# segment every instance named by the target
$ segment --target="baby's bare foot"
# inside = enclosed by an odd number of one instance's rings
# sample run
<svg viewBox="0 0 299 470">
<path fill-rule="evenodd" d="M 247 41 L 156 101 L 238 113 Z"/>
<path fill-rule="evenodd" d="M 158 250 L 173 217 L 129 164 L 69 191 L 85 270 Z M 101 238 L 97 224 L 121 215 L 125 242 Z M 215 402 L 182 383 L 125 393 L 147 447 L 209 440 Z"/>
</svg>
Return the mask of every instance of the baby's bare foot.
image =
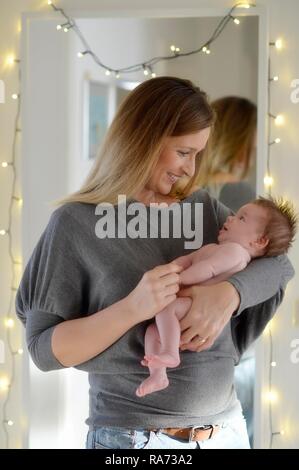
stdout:
<svg viewBox="0 0 299 470">
<path fill-rule="evenodd" d="M 169 381 L 166 375 L 162 375 L 164 376 L 154 378 L 150 376 L 142 382 L 136 391 L 136 395 L 139 397 L 142 397 L 148 394 L 164 389 L 169 385 Z"/>
<path fill-rule="evenodd" d="M 144 356 L 144 363 L 149 367 L 172 367 L 170 368 L 177 367 L 180 363 L 180 359 L 179 355 L 175 356 L 169 353 L 165 352 L 166 353 L 160 353 L 159 355 L 155 355 L 153 354 Z"/>
</svg>

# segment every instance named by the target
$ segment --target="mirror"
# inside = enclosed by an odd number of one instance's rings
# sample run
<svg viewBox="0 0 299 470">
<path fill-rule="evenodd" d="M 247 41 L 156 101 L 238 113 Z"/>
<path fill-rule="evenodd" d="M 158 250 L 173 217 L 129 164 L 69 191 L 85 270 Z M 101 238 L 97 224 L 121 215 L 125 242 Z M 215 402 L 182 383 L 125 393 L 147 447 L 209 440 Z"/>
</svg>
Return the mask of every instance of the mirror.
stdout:
<svg viewBox="0 0 299 470">
<path fill-rule="evenodd" d="M 105 76 L 105 71 L 93 62 L 90 56 L 77 57 L 83 47 L 70 30 L 67 34 L 56 30 L 57 20 L 36 18 L 27 25 L 26 55 L 24 91 L 24 133 L 23 152 L 26 165 L 23 178 L 24 198 L 27 202 L 24 208 L 24 220 L 34 220 L 34 224 L 25 225 L 24 263 L 28 260 L 37 241 L 49 218 L 50 202 L 78 188 L 90 169 L 95 153 L 96 142 L 100 142 L 119 105 L 130 90 L 146 78 L 142 72 L 124 75 L 119 78 Z M 211 35 L 221 18 L 217 17 L 119 18 L 76 19 L 81 32 L 103 63 L 112 68 L 119 68 L 144 61 L 152 57 L 169 55 L 171 44 L 179 47 L 182 53 L 193 50 L 202 45 Z M 258 16 L 241 16 L 239 26 L 231 21 L 216 42 L 211 45 L 211 54 L 201 53 L 187 57 L 160 62 L 153 69 L 157 75 L 170 75 L 189 79 L 206 91 L 212 100 L 230 96 L 244 97 L 257 105 L 258 63 Z M 43 375 L 31 363 L 30 372 L 31 393 L 29 406 L 30 432 L 30 447 L 61 448 L 83 448 L 87 429 L 84 421 L 88 415 L 88 391 L 87 374 L 74 369 Z M 248 179 L 254 193 L 256 188 L 255 169 L 255 156 L 253 156 L 250 175 Z M 45 415 L 38 414 L 40 409 L 48 410 L 45 423 Z M 97 113 L 99 104 L 102 112 Z M 48 178 L 41 178 L 45 173 Z"/>
</svg>

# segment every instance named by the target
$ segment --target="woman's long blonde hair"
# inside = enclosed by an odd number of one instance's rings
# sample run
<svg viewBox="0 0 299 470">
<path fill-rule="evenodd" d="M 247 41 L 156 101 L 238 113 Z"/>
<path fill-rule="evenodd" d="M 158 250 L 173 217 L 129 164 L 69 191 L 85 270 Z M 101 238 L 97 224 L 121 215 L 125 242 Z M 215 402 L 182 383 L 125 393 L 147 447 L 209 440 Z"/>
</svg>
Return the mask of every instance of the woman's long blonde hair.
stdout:
<svg viewBox="0 0 299 470">
<path fill-rule="evenodd" d="M 120 107 L 107 133 L 99 153 L 87 178 L 79 190 L 63 199 L 54 202 L 54 206 L 72 202 L 80 202 L 97 204 L 103 202 L 118 203 L 118 194 L 125 194 L 128 199 L 132 198 L 135 193 L 144 188 L 152 173 L 157 163 L 165 142 L 166 137 L 185 135 L 195 133 L 212 125 L 214 118 L 214 114 L 208 102 L 206 94 L 188 80 L 172 77 L 158 77 L 144 82 L 130 92 Z M 182 188 L 174 185 L 170 195 L 175 195 L 181 199 L 187 195 L 197 178 L 200 165 L 198 157 L 194 176 L 187 181 Z"/>
<path fill-rule="evenodd" d="M 250 167 L 250 159 L 257 123 L 257 109 L 255 104 L 245 98 L 232 96 L 228 96 L 214 101 L 211 105 L 216 114 L 216 120 L 214 126 L 213 131 L 208 143 L 208 150 L 201 162 L 201 166 L 197 182 L 198 186 L 203 187 L 215 182 L 215 176 L 220 172 L 234 174 L 235 165 L 239 163 L 243 163 L 243 170 L 240 176 L 241 180 L 247 177 Z"/>
</svg>

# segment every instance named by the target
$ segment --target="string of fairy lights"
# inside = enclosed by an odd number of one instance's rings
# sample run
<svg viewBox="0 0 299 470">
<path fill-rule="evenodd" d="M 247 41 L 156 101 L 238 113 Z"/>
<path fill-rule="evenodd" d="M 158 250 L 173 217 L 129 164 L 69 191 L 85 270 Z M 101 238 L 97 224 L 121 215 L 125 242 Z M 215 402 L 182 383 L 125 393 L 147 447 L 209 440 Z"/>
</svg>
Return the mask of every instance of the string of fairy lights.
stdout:
<svg viewBox="0 0 299 470">
<path fill-rule="evenodd" d="M 17 107 L 15 119 L 11 157 L 11 161 L 5 161 L 1 163 L 2 168 L 11 168 L 12 174 L 12 180 L 11 193 L 9 198 L 8 219 L 8 227 L 0 230 L 0 236 L 8 236 L 8 253 L 11 265 L 11 273 L 12 271 L 9 299 L 8 313 L 6 314 L 4 319 L 6 347 L 6 351 L 4 351 L 5 362 L 9 359 L 11 366 L 10 371 L 10 375 L 0 375 L 0 394 L 6 391 L 6 396 L 3 401 L 2 406 L 2 428 L 4 433 L 5 443 L 5 447 L 9 449 L 9 428 L 13 426 L 14 422 L 8 412 L 8 407 L 15 379 L 16 368 L 18 357 L 23 355 L 23 349 L 20 347 L 16 349 L 13 345 L 12 331 L 15 325 L 15 321 L 13 315 L 14 296 L 17 289 L 17 282 L 16 267 L 22 267 L 22 262 L 14 257 L 13 250 L 13 240 L 12 236 L 13 232 L 12 228 L 13 224 L 13 214 L 15 203 L 21 208 L 23 200 L 16 195 L 16 186 L 17 174 L 16 159 L 18 136 L 21 131 L 19 126 L 21 106 L 21 101 L 20 92 L 12 93 L 12 99 L 17 101 Z M 8 57 L 7 62 L 7 66 L 18 65 L 18 88 L 20 91 L 21 78 L 20 61 L 12 57 Z M 5 353 L 7 350 L 9 358 Z"/>
<path fill-rule="evenodd" d="M 0 227 L 0 236 L 8 236 L 9 257 L 11 262 L 12 276 L 8 312 L 5 316 L 6 342 L 11 364 L 11 369 L 9 375 L 0 375 L 0 398 L 2 393 L 6 393 L 2 408 L 2 427 L 4 432 L 6 449 L 10 447 L 9 428 L 15 424 L 8 412 L 8 408 L 14 383 L 17 357 L 23 354 L 22 348 L 14 348 L 12 342 L 12 331 L 15 325 L 15 321 L 12 314 L 14 297 L 16 290 L 16 281 L 15 268 L 22 266 L 22 262 L 14 258 L 12 248 L 12 226 L 13 212 L 15 204 L 22 206 L 22 199 L 15 194 L 17 170 L 16 165 L 16 151 L 18 136 L 21 132 L 19 123 L 20 119 L 21 100 L 20 91 L 15 91 L 10 98 L 17 101 L 17 107 L 15 121 L 11 160 L 2 162 L 1 165 L 3 169 L 11 169 L 13 176 L 8 210 L 9 216 L 9 222 L 6 229 Z M 171 54 L 152 58 L 139 63 L 117 69 L 112 68 L 104 64 L 90 46 L 82 33 L 75 20 L 68 15 L 62 8 L 58 8 L 52 1 L 48 0 L 47 4 L 57 13 L 61 14 L 64 19 L 63 23 L 57 25 L 56 30 L 68 33 L 71 29 L 80 40 L 82 45 L 82 50 L 77 53 L 78 60 L 86 56 L 90 56 L 98 66 L 105 70 L 105 74 L 119 79 L 122 75 L 142 71 L 145 77 L 156 78 L 156 73 L 153 67 L 160 62 L 180 59 L 194 54 L 203 53 L 209 55 L 211 51 L 211 46 L 219 37 L 229 23 L 233 21 L 236 25 L 240 25 L 240 19 L 233 15 L 236 8 L 249 8 L 254 5 L 242 2 L 235 4 L 219 22 L 209 39 L 203 44 L 192 51 L 182 52 L 180 48 L 174 45 L 170 46 Z M 271 90 L 273 83 L 278 82 L 278 76 L 271 76 L 271 64 L 269 59 L 268 102 L 268 137 L 267 170 L 264 180 L 265 187 L 271 195 L 273 180 L 270 167 L 273 144 L 279 144 L 281 138 L 277 137 L 272 141 L 272 120 L 278 127 L 284 123 L 284 116 L 280 114 L 274 115 L 271 109 Z M 270 444 L 271 449 L 274 436 L 284 434 L 284 430 L 274 431 L 272 423 L 272 405 L 273 401 L 272 378 L 272 368 L 277 365 L 273 358 L 273 342 L 270 328 L 269 327 L 270 345 L 269 388 L 269 402 Z M 11 55 L 7 60 L 7 65 L 18 67 L 19 90 L 21 82 L 21 72 L 20 61 Z M 269 45 L 281 49 L 283 45 L 282 40 L 279 39 Z"/>
<path fill-rule="evenodd" d="M 269 42 L 270 50 L 268 61 L 268 124 L 267 128 L 268 132 L 268 144 L 266 166 L 266 174 L 264 179 L 264 183 L 268 193 L 271 197 L 274 180 L 272 176 L 271 165 L 272 152 L 273 146 L 280 143 L 281 139 L 275 134 L 272 138 L 273 133 L 273 121 L 276 127 L 283 126 L 285 122 L 285 118 L 283 114 L 273 114 L 271 106 L 272 88 L 274 84 L 278 82 L 280 76 L 272 74 L 271 48 L 274 48 L 278 51 L 282 50 L 284 45 L 282 39 L 278 39 L 274 42 Z M 268 400 L 269 427 L 270 431 L 269 448 L 272 449 L 275 436 L 283 436 L 285 432 L 284 428 L 279 429 L 275 429 L 273 423 L 273 406 L 277 399 L 277 394 L 273 387 L 273 369 L 277 366 L 277 362 L 274 359 L 274 345 L 271 327 L 272 320 L 268 325 L 265 333 L 268 334 L 269 342 L 269 356 L 268 379 L 268 392 L 267 396 Z"/>
<path fill-rule="evenodd" d="M 89 45 L 75 20 L 66 14 L 66 13 L 62 8 L 58 8 L 51 0 L 48 0 L 48 5 L 56 12 L 60 13 L 64 19 L 64 23 L 57 25 L 56 29 L 67 33 L 71 30 L 75 33 L 81 42 L 83 47 L 82 50 L 77 53 L 78 58 L 82 58 L 89 55 L 97 65 L 104 69 L 107 76 L 113 75 L 117 79 L 121 78 L 121 74 L 134 73 L 139 71 L 143 71 L 144 75 L 154 78 L 156 77 L 156 73 L 154 70 L 154 66 L 158 63 L 164 61 L 168 61 L 200 53 L 210 54 L 211 52 L 210 46 L 219 37 L 230 21 L 233 21 L 236 25 L 240 25 L 240 20 L 233 15 L 234 11 L 238 8 L 250 8 L 250 6 L 255 6 L 243 2 L 236 3 L 220 21 L 210 37 L 205 43 L 193 50 L 186 52 L 182 52 L 180 48 L 174 45 L 170 45 L 171 54 L 162 56 L 154 57 L 148 60 L 122 68 L 114 69 L 104 64 Z"/>
</svg>

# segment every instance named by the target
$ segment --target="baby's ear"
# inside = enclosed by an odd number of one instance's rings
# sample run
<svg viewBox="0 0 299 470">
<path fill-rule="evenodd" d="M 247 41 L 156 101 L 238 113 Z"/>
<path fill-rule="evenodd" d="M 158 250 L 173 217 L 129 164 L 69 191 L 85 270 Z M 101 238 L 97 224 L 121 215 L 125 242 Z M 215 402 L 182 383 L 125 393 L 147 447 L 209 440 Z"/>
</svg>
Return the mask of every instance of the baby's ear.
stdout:
<svg viewBox="0 0 299 470">
<path fill-rule="evenodd" d="M 269 243 L 269 238 L 265 236 L 263 236 L 259 238 L 254 242 L 255 247 L 261 250 L 264 250 L 267 246 Z"/>
</svg>

